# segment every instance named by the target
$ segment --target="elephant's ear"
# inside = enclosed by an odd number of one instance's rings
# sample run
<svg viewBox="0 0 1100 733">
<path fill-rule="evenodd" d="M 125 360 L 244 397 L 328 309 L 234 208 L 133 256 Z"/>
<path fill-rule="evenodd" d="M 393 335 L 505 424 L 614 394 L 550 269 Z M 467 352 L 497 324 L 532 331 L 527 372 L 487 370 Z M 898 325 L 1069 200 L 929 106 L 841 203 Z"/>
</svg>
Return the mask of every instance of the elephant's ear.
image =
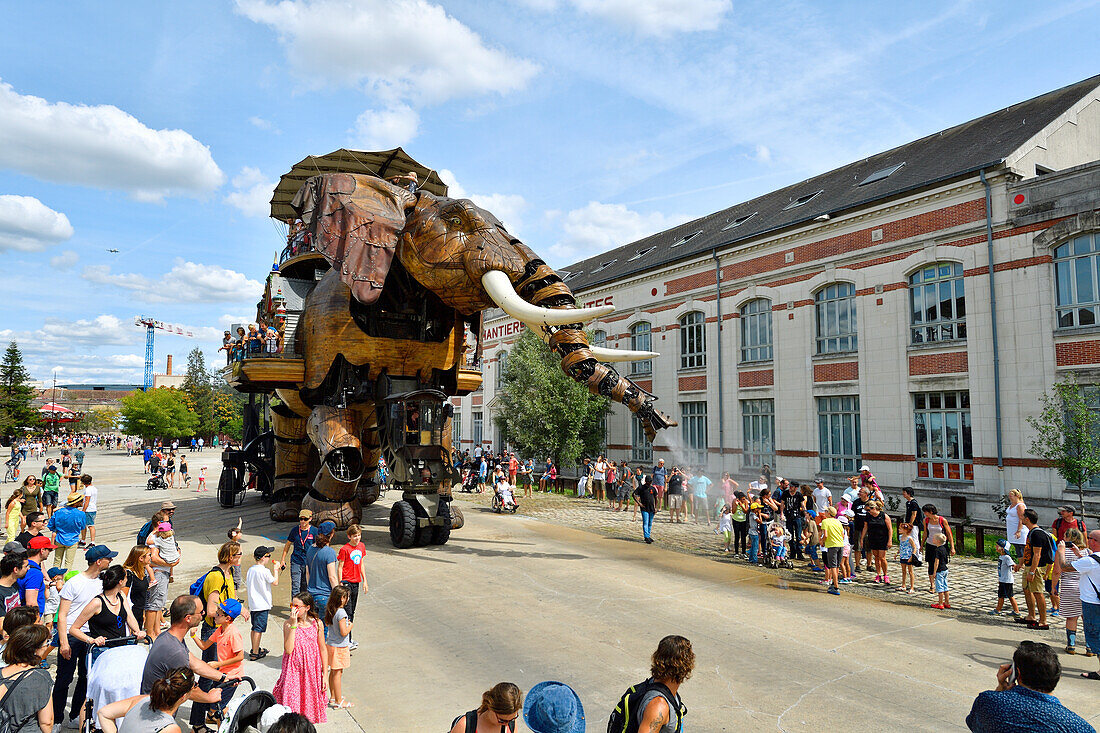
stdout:
<svg viewBox="0 0 1100 733">
<path fill-rule="evenodd" d="M 309 179 L 292 201 L 292 205 L 312 235 L 314 246 L 328 261 L 359 302 L 368 305 L 375 302 L 379 297 L 394 256 L 399 234 L 405 225 L 407 212 L 417 203 L 414 194 L 374 176 L 351 174 L 324 174 Z"/>
</svg>

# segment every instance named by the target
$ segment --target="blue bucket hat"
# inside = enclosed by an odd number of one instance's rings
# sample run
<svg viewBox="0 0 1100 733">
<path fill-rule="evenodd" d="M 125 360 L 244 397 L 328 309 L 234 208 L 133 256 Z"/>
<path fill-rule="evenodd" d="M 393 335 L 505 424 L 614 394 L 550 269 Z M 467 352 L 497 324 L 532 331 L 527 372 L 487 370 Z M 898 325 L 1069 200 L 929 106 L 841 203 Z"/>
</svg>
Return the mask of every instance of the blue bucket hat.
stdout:
<svg viewBox="0 0 1100 733">
<path fill-rule="evenodd" d="M 566 684 L 554 681 L 545 681 L 534 686 L 524 700 L 523 715 L 526 723 L 533 733 L 585 733 L 585 718 L 582 703 L 575 691 Z"/>
</svg>

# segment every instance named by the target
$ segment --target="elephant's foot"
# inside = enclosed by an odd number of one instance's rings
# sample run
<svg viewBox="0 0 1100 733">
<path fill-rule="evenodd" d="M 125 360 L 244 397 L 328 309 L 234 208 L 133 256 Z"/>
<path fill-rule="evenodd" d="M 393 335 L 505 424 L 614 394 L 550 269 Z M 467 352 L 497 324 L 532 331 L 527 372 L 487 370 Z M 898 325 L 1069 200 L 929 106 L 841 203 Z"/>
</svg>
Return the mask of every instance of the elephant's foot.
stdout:
<svg viewBox="0 0 1100 733">
<path fill-rule="evenodd" d="M 362 505 L 358 499 L 341 502 L 334 502 L 318 500 L 311 494 L 302 499 L 300 509 L 310 509 L 313 513 L 312 522 L 315 526 L 325 521 L 333 521 L 339 530 L 345 529 L 351 524 L 356 524 L 361 521 L 362 513 Z"/>
<path fill-rule="evenodd" d="M 373 503 L 379 499 L 381 487 L 377 483 L 360 480 L 357 489 L 357 498 L 362 506 L 367 506 Z"/>
<path fill-rule="evenodd" d="M 297 521 L 299 512 L 301 507 L 301 499 L 297 499 L 290 501 L 279 501 L 271 505 L 270 510 L 270 517 L 272 521 L 281 522 L 292 522 Z"/>
</svg>

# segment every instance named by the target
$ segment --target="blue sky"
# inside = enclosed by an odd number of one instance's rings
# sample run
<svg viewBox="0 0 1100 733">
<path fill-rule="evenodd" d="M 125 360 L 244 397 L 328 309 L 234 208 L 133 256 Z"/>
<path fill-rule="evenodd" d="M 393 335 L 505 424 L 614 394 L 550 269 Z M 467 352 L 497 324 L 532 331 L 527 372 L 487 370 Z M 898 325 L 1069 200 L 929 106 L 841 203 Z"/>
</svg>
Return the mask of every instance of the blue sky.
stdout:
<svg viewBox="0 0 1100 733">
<path fill-rule="evenodd" d="M 340 148 L 381 149 L 400 144 L 423 164 L 444 171 L 456 191 L 490 209 L 556 267 L 1100 72 L 1098 2 L 927 2 L 922 4 L 706 0 L 487 0 L 438 4 L 429 0 L 226 0 L 219 2 L 10 3 L 0 57 L 0 258 L 4 263 L 0 338 L 19 341 L 34 378 L 63 382 L 141 382 L 145 335 L 131 323 L 138 313 L 196 328 L 199 338 L 161 337 L 157 344 L 157 366 L 200 345 L 215 364 L 220 331 L 231 321 L 248 320 L 283 230 L 265 215 L 273 184 L 296 160 Z"/>
</svg>

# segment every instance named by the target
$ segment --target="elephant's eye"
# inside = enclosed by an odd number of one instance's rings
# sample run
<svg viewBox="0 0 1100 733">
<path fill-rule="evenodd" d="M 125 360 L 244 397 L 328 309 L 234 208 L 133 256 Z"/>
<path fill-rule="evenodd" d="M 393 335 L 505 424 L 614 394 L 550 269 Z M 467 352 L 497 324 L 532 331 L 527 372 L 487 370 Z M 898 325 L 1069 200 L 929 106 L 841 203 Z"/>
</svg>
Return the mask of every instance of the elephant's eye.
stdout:
<svg viewBox="0 0 1100 733">
<path fill-rule="evenodd" d="M 462 224 L 461 218 L 456 216 L 449 219 L 449 223 L 455 226 L 461 226 Z"/>
</svg>

